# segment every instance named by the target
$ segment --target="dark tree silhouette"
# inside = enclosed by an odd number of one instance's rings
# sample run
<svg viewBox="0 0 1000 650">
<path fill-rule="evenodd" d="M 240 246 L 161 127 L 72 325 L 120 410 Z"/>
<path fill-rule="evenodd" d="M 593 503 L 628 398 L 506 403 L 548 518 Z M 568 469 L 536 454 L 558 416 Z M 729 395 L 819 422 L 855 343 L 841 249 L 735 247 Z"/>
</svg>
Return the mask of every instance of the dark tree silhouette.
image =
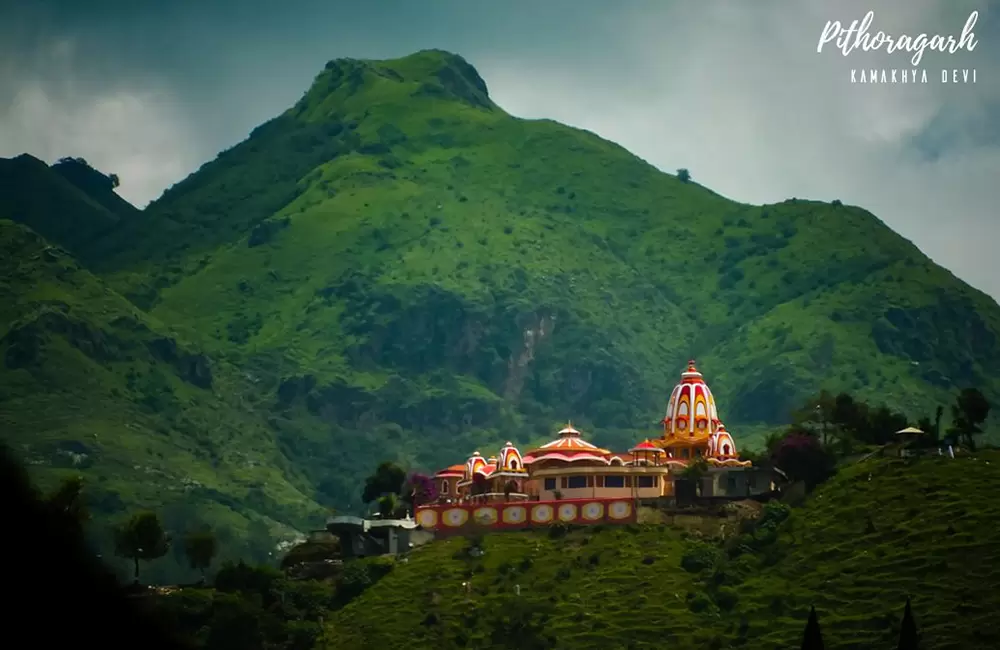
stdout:
<svg viewBox="0 0 1000 650">
<path fill-rule="evenodd" d="M 988 417 L 990 410 L 990 404 L 979 390 L 974 388 L 968 388 L 962 390 L 955 403 L 952 407 L 953 426 L 948 431 L 953 439 L 963 438 L 971 451 L 976 449 L 974 436 L 983 432 L 981 426 Z"/>
<path fill-rule="evenodd" d="M 824 650 L 824 645 L 816 611 L 814 606 L 812 606 L 804 633 L 801 650 Z"/>
<path fill-rule="evenodd" d="M 916 625 L 911 610 L 911 599 L 907 597 L 905 608 L 901 625 L 899 640 L 897 650 L 918 650 L 918 634 Z"/>
<path fill-rule="evenodd" d="M 15 534 L 14 528 L 0 538 L 0 552 L 7 558 L 15 558 L 4 569 L 4 586 L 12 596 L 4 607 L 5 626 L 1 638 L 8 639 L 5 648 L 20 645 L 12 639 L 30 639 L 33 647 L 46 648 L 69 647 L 96 647 L 115 650 L 141 647 L 159 650 L 178 649 L 184 646 L 173 640 L 172 632 L 139 607 L 139 602 L 125 593 L 112 573 L 86 544 L 78 522 L 66 516 L 67 510 L 53 507 L 54 498 L 43 499 L 32 487 L 27 474 L 5 447 L 0 444 L 0 491 L 4 496 L 4 517 L 28 534 Z M 45 622 L 43 612 L 58 612 L 58 622 Z"/>
<path fill-rule="evenodd" d="M 774 465 L 783 471 L 792 481 L 802 481 L 809 490 L 823 482 L 832 475 L 835 465 L 835 459 L 829 452 L 825 450 L 815 436 L 793 433 L 785 438 L 778 447 L 773 456 Z"/>
<path fill-rule="evenodd" d="M 406 472 L 395 463 L 387 461 L 380 464 L 372 475 L 367 478 L 362 496 L 364 503 L 369 503 L 386 494 L 398 495 L 402 493 L 406 478 Z"/>
<path fill-rule="evenodd" d="M 116 555 L 134 560 L 134 582 L 138 585 L 139 577 L 139 560 L 149 561 L 161 557 L 167 553 L 170 542 L 157 515 L 150 511 L 140 511 L 115 529 L 114 534 Z"/>
<path fill-rule="evenodd" d="M 200 571 L 204 582 L 206 569 L 210 566 L 218 550 L 218 544 L 215 536 L 210 530 L 201 530 L 192 532 L 185 536 L 183 543 L 183 549 L 191 567 Z"/>
<path fill-rule="evenodd" d="M 677 177 L 679 181 L 686 183 L 691 181 L 691 175 L 688 169 L 684 168 L 677 169 Z"/>
</svg>

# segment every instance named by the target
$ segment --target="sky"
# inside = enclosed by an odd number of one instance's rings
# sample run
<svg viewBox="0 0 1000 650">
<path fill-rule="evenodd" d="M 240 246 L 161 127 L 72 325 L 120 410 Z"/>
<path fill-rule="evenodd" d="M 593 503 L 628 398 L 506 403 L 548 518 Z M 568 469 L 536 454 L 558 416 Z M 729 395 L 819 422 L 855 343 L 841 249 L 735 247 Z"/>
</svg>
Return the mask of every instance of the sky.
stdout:
<svg viewBox="0 0 1000 650">
<path fill-rule="evenodd" d="M 674 0 L 506 0 L 499 2 L 448 0 L 156 0 L 0 0 L 0 157 L 28 152 L 51 163 L 64 155 L 82 156 L 98 169 L 121 176 L 120 194 L 140 207 L 297 101 L 328 60 L 336 58 L 393 58 L 431 47 L 458 53 L 478 69 L 496 103 L 517 117 L 554 119 L 613 140 L 664 171 L 688 168 L 696 181 L 735 200 L 758 204 L 797 198 L 833 200 L 864 207 L 965 281 L 1000 300 L 1000 266 L 994 252 L 1000 233 L 1000 0 Z M 915 67 L 908 52 L 841 52 L 832 42 L 816 50 L 827 21 L 858 22 L 874 10 L 869 33 L 959 35 L 971 12 L 978 11 L 973 52 L 927 52 Z M 927 72 L 928 83 L 851 84 L 851 70 L 914 69 Z M 975 70 L 975 83 L 941 83 L 942 70 Z"/>
</svg>

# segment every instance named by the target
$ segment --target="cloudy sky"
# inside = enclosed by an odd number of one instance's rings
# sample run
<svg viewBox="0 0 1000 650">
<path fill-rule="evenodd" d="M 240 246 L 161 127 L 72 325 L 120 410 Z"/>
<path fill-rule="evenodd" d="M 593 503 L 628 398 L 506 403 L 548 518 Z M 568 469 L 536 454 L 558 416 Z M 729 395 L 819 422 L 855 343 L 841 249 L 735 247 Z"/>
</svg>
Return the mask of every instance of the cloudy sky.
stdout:
<svg viewBox="0 0 1000 650">
<path fill-rule="evenodd" d="M 392 58 L 430 47 L 461 53 L 485 77 L 494 101 L 516 116 L 552 118 L 614 140 L 664 170 L 687 167 L 697 181 L 737 200 L 761 204 L 791 197 L 841 200 L 866 207 L 965 281 L 1000 299 L 1000 266 L 994 252 L 1000 233 L 1000 0 L 719 0 L 505 0 L 497 3 L 460 0 L 156 0 L 0 0 L 0 157 L 29 152 L 50 162 L 64 155 L 83 156 L 97 168 L 122 176 L 121 195 L 141 206 L 298 99 L 327 60 L 339 57 Z M 817 54 L 817 42 L 828 20 L 859 21 L 871 9 L 875 14 L 870 32 L 959 35 L 971 11 L 979 10 L 975 51 L 947 54 L 928 51 L 918 67 L 927 71 L 928 84 L 852 85 L 850 69 L 912 69 L 909 53 L 841 53 L 830 44 Z M 941 83 L 942 69 L 976 69 L 976 84 Z"/>
</svg>

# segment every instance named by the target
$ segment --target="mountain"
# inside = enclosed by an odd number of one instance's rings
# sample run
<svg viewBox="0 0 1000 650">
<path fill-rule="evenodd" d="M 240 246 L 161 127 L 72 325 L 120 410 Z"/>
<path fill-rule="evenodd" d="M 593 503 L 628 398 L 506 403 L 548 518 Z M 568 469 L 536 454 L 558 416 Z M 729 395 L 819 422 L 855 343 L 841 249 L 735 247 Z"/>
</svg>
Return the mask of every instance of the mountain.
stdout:
<svg viewBox="0 0 1000 650">
<path fill-rule="evenodd" d="M 12 159 L 0 159 L 0 216 L 25 224 L 51 241 L 84 258 L 97 240 L 113 231 L 124 222 L 137 216 L 140 212 L 113 192 L 116 180 L 93 169 L 82 159 L 65 158 L 50 166 L 26 153 Z"/>
<path fill-rule="evenodd" d="M 70 255 L 22 225 L 0 219 L 0 379 L 0 425 L 4 439 L 30 467 L 47 469 L 39 478 L 47 488 L 60 477 L 83 474 L 92 508 L 99 519 L 113 518 L 139 507 L 158 509 L 173 530 L 185 530 L 199 521 L 211 521 L 232 542 L 241 538 L 254 522 L 275 537 L 292 536 L 324 512 L 311 498 L 312 490 L 295 479 L 266 425 L 244 401 L 251 384 L 240 371 L 222 361 L 211 360 L 163 324 L 146 315 L 76 263 Z M 242 544 L 233 543 L 232 553 L 243 551 Z"/>
<path fill-rule="evenodd" d="M 824 387 L 901 409 L 914 421 L 974 385 L 995 404 L 1000 400 L 1000 305 L 954 277 L 862 208 L 794 199 L 763 207 L 738 203 L 697 184 L 665 173 L 593 134 L 549 121 L 515 119 L 494 103 L 476 70 L 458 56 L 435 50 L 388 61 L 332 60 L 299 101 L 131 217 L 113 208 L 106 185 L 15 158 L 40 181 L 21 187 L 7 175 L 2 186 L 21 191 L 0 212 L 70 250 L 83 265 L 59 275 L 42 242 L 21 227 L 3 227 L 11 273 L 2 286 L 17 308 L 5 314 L 3 354 L 9 356 L 16 318 L 43 334 L 58 362 L 29 355 L 31 370 L 6 368 L 2 380 L 18 397 L 1 404 L 14 444 L 85 444 L 94 433 L 116 445 L 116 468 L 148 467 L 153 458 L 215 489 L 208 501 L 297 527 L 302 518 L 282 511 L 293 504 L 315 513 L 319 503 L 357 510 L 361 479 L 384 458 L 431 470 L 510 439 L 523 446 L 551 435 L 554 423 L 570 419 L 602 446 L 625 447 L 657 431 L 667 393 L 688 359 L 694 356 L 717 397 L 722 418 L 744 448 L 759 432 L 786 422 L 790 410 Z M 98 361 L 80 352 L 66 333 L 80 330 L 120 339 L 134 359 Z M 109 465 L 95 465 L 86 475 L 131 487 L 146 475 L 134 469 L 112 478 Z M 193 384 L 180 358 L 212 369 L 212 387 Z"/>
</svg>

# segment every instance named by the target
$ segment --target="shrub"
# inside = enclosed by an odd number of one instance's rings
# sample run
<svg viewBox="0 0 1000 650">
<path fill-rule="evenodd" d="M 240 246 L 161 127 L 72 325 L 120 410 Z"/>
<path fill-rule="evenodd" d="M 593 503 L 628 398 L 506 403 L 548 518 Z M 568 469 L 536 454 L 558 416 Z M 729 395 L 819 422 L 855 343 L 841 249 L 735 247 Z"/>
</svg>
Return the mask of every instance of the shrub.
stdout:
<svg viewBox="0 0 1000 650">
<path fill-rule="evenodd" d="M 735 608 L 738 602 L 738 595 L 736 591 L 729 587 L 720 587 L 716 593 L 715 598 L 716 604 L 724 611 L 730 611 Z"/>
<path fill-rule="evenodd" d="M 719 548 L 710 544 L 703 542 L 693 542 L 682 556 L 681 565 L 686 571 L 693 573 L 697 573 L 703 570 L 712 568 L 721 563 L 722 557 L 722 553 Z"/>
<path fill-rule="evenodd" d="M 677 170 L 677 177 L 680 181 L 685 183 L 690 182 L 691 176 L 689 170 L 685 168 L 681 168 Z"/>
</svg>

